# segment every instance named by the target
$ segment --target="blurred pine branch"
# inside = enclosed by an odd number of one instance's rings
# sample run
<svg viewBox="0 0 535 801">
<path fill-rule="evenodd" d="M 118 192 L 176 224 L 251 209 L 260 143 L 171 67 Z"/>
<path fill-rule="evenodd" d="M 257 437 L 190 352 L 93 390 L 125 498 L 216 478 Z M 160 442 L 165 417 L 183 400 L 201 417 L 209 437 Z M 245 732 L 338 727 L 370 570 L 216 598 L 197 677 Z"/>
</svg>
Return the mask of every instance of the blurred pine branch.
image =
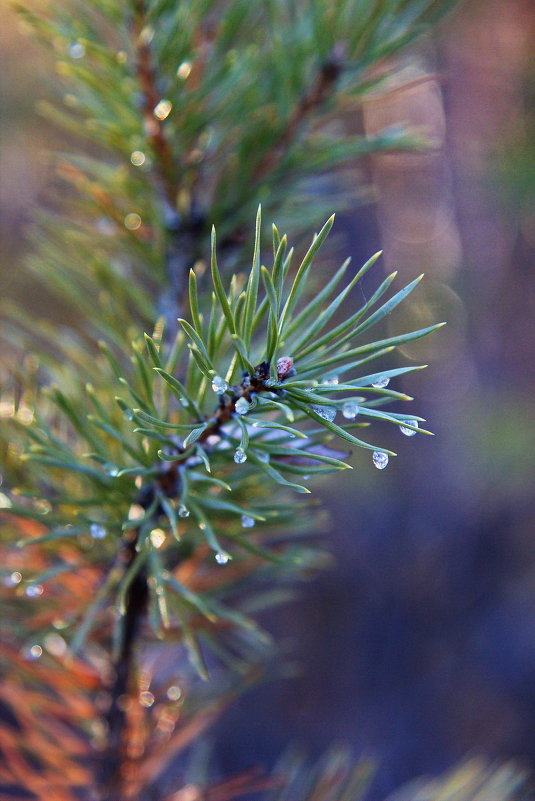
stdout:
<svg viewBox="0 0 535 801">
<path fill-rule="evenodd" d="M 454 4 L 445 0 L 344 0 L 340 2 L 133 0 L 67 1 L 16 5 L 23 18 L 56 56 L 63 97 L 40 110 L 87 146 L 78 152 L 54 154 L 57 179 L 30 232 L 29 275 L 54 295 L 66 315 L 65 326 L 34 318 L 33 311 L 5 302 L 5 341 L 20 358 L 2 387 L 3 529 L 5 640 L 0 656 L 8 677 L 0 687 L 1 791 L 13 798 L 23 788 L 39 799 L 217 801 L 264 792 L 274 801 L 363 799 L 370 769 L 335 748 L 313 772 L 289 754 L 271 777 L 252 772 L 214 784 L 206 773 L 189 783 L 186 755 L 232 700 L 252 685 L 286 669 L 271 639 L 254 620 L 261 608 L 285 602 L 292 587 L 324 565 L 327 557 L 312 540 L 327 527 L 324 514 L 303 499 L 310 477 L 349 468 L 347 446 L 370 449 L 375 467 L 386 467 L 390 450 L 368 442 L 366 427 L 381 420 L 408 435 L 427 432 L 414 415 L 386 410 L 387 404 L 412 400 L 388 382 L 416 367 L 367 367 L 368 361 L 388 355 L 400 344 L 431 333 L 437 326 L 370 341 L 360 336 L 390 313 L 418 284 L 419 278 L 389 296 L 392 274 L 355 310 L 353 289 L 380 254 L 352 275 L 348 261 L 322 282 L 317 279 L 332 216 L 297 258 L 289 244 L 351 201 L 352 165 L 372 151 L 419 147 L 411 132 L 384 131 L 372 139 L 348 133 L 344 120 L 358 110 L 361 99 L 385 74 L 384 63 Z M 285 234 L 261 225 L 260 200 L 265 217 L 283 219 Z M 475 767 L 481 783 L 495 781 L 485 766 Z M 507 793 L 510 774 L 497 772 Z"/>
</svg>

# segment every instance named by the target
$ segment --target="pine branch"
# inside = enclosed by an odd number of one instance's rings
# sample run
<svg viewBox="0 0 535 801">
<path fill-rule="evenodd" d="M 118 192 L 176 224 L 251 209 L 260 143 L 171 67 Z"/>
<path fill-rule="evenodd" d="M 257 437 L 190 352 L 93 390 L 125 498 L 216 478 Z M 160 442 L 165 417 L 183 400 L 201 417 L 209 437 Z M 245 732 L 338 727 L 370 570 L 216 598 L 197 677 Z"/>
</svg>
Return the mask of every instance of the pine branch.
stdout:
<svg viewBox="0 0 535 801">
<path fill-rule="evenodd" d="M 170 342 L 176 325 L 176 320 L 182 315 L 186 297 L 187 279 L 188 273 L 199 257 L 204 239 L 205 218 L 193 208 L 188 218 L 183 218 L 176 212 L 167 215 L 166 223 L 167 242 L 165 258 L 165 268 L 167 279 L 167 285 L 160 293 L 156 306 L 159 314 L 165 321 L 164 335 L 166 344 Z"/>
<path fill-rule="evenodd" d="M 165 132 L 165 119 L 155 113 L 161 98 L 158 88 L 158 77 L 152 61 L 150 45 L 147 35 L 147 8 L 144 0 L 135 0 L 131 29 L 136 62 L 136 72 L 143 98 L 143 104 L 144 130 L 153 152 L 155 160 L 157 180 L 164 193 L 167 210 L 171 215 L 175 213 L 179 181 L 179 171 Z"/>
<path fill-rule="evenodd" d="M 326 101 L 333 91 L 344 67 L 344 46 L 340 44 L 333 48 L 330 58 L 320 65 L 314 81 L 302 99 L 296 107 L 287 124 L 270 151 L 266 152 L 264 156 L 254 171 L 253 180 L 259 183 L 267 175 L 272 173 L 283 159 L 290 147 L 297 141 L 299 130 L 308 117 L 320 108 Z"/>
<path fill-rule="evenodd" d="M 79 311 L 82 335 L 40 328 L 59 355 L 44 359 L 48 377 L 59 385 L 44 393 L 39 383 L 22 400 L 33 416 L 30 422 L 13 409 L 14 447 L 9 446 L 5 485 L 22 487 L 23 495 L 5 496 L 12 515 L 38 525 L 24 540 L 41 557 L 27 588 L 91 564 L 104 580 L 95 600 L 89 593 L 66 624 L 78 624 L 78 645 L 90 635 L 103 650 L 109 648 L 109 604 L 118 607 L 118 651 L 109 661 L 114 671 L 104 752 L 96 779 L 103 801 L 126 801 L 134 792 L 129 784 L 129 717 L 123 700 L 136 689 L 139 643 L 145 629 L 183 642 L 197 675 L 207 679 L 205 648 L 226 678 L 236 664 L 243 677 L 264 660 L 270 645 L 239 599 L 227 605 L 232 589 L 262 597 L 254 578 L 261 570 L 308 571 L 323 559 L 305 540 L 313 527 L 324 530 L 325 519 L 294 498 L 311 491 L 293 479 L 347 469 L 346 455 L 332 448 L 333 437 L 373 453 L 372 463 L 383 469 L 392 451 L 354 436 L 376 422 L 393 425 L 405 435 L 428 434 L 415 415 L 384 411 L 387 404 L 413 400 L 386 385 L 415 366 L 368 371 L 367 361 L 389 355 L 396 346 L 431 333 L 437 325 L 369 342 L 358 338 L 382 320 L 416 287 L 419 278 L 376 307 L 395 276 L 389 276 L 360 308 L 341 319 L 342 304 L 379 255 L 373 257 L 339 290 L 347 261 L 315 298 L 306 283 L 334 219 L 327 221 L 294 271 L 286 237 L 273 230 L 273 263 L 262 266 L 261 219 L 257 214 L 252 265 L 244 280 L 245 249 L 236 249 L 236 271 L 229 284 L 216 263 L 215 231 L 212 240 L 212 292 L 198 298 L 193 264 L 207 255 L 207 220 L 217 222 L 223 241 L 249 242 L 248 214 L 261 187 L 270 213 L 283 214 L 289 186 L 337 163 L 394 143 L 386 137 L 378 143 L 318 141 L 310 132 L 312 118 L 321 123 L 326 102 L 366 91 L 366 75 L 351 88 L 339 86 L 357 63 L 371 64 L 395 51 L 414 32 L 403 0 L 378 0 L 371 15 L 357 14 L 354 2 L 313 4 L 295 31 L 287 22 L 287 3 L 180 3 L 132 0 L 126 25 L 123 6 L 101 0 L 93 6 L 67 6 L 73 18 L 48 8 L 33 21 L 46 42 L 59 42 L 62 75 L 73 82 L 65 108 L 52 111 L 74 133 L 82 128 L 107 156 L 70 156 L 62 174 L 76 190 L 70 215 L 42 220 L 34 269 Z M 314 225 L 324 200 L 309 193 L 292 229 Z M 24 327 L 12 313 L 13 338 L 36 332 L 33 319 Z M 210 722 L 206 700 L 191 740 Z M 147 716 L 146 757 L 157 725 L 147 709 Z M 164 318 L 143 341 L 141 330 L 152 330 L 155 307 Z M 102 357 L 95 358 L 95 339 L 101 339 Z M 434 0 L 417 0 L 415 6 L 431 8 Z M 189 272 L 189 313 L 184 310 Z M 132 159 L 138 148 L 151 158 Z"/>
<path fill-rule="evenodd" d="M 158 87 L 158 76 L 153 63 L 149 38 L 147 34 L 148 27 L 147 8 L 145 0 L 135 0 L 131 29 L 136 62 L 136 72 L 143 98 L 144 129 L 154 157 L 153 172 L 162 197 L 162 215 L 167 241 L 165 259 L 165 270 L 167 285 L 161 292 L 156 305 L 159 313 L 166 321 L 166 332 L 169 336 L 182 309 L 187 275 L 194 263 L 200 247 L 200 236 L 204 227 L 204 218 L 197 210 L 195 199 L 191 197 L 189 217 L 181 216 L 176 209 L 180 187 L 180 169 L 175 160 L 165 129 L 165 117 L 157 113 L 157 108 L 162 99 Z"/>
<path fill-rule="evenodd" d="M 144 128 L 154 156 L 153 172 L 162 197 L 162 209 L 167 239 L 165 262 L 167 286 L 162 289 L 157 304 L 160 314 L 166 322 L 165 332 L 172 331 L 176 319 L 181 313 L 186 277 L 194 262 L 197 248 L 196 234 L 200 227 L 198 219 L 188 224 L 181 219 L 176 209 L 179 186 L 179 171 L 165 132 L 164 121 L 155 111 L 161 99 L 158 90 L 158 79 L 152 61 L 150 43 L 146 38 L 147 10 L 145 0 L 135 0 L 131 30 L 136 61 L 136 74 L 142 91 Z M 124 614 L 120 621 L 120 650 L 114 662 L 115 679 L 111 692 L 110 708 L 106 716 L 108 731 L 108 747 L 103 760 L 100 779 L 104 794 L 103 801 L 120 801 L 123 797 L 124 768 L 127 757 L 125 740 L 126 718 L 124 699 L 130 691 L 136 668 L 136 646 L 142 631 L 149 595 L 146 570 L 143 566 L 137 573 L 128 590 Z M 140 529 L 133 529 L 127 536 L 123 547 L 123 575 L 125 576 L 136 560 Z M 148 501 L 143 498 L 142 507 L 147 508 L 152 501 L 153 492 Z M 176 480 L 176 466 L 172 465 L 172 480 Z"/>
<path fill-rule="evenodd" d="M 131 692 L 136 665 L 136 648 L 141 632 L 149 595 L 146 572 L 142 568 L 136 575 L 129 588 L 127 595 L 124 614 L 120 622 L 121 631 L 119 652 L 113 664 L 115 677 L 110 694 L 110 706 L 105 718 L 107 726 L 107 747 L 100 764 L 99 784 L 102 789 L 102 801 L 124 801 L 124 772 L 127 759 L 126 721 L 125 700 Z M 134 536 L 124 549 L 124 573 L 133 565 L 136 555 L 137 536 Z"/>
</svg>

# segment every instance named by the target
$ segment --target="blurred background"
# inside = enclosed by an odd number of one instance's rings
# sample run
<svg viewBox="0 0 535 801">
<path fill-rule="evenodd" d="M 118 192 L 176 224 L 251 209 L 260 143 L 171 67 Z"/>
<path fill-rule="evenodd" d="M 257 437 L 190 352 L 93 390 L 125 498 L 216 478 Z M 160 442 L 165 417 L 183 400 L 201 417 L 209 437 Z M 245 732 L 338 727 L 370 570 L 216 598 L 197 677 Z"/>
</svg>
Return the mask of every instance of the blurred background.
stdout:
<svg viewBox="0 0 535 801">
<path fill-rule="evenodd" d="M 379 762 L 373 797 L 379 799 L 415 775 L 440 772 L 468 754 L 515 758 L 530 768 L 535 764 L 535 416 L 532 393 L 535 385 L 535 8 L 529 0 L 470 0 L 449 17 L 430 40 L 421 41 L 395 63 L 392 78 L 365 102 L 361 117 L 346 124 L 370 132 L 404 124 L 419 131 L 430 147 L 424 152 L 381 155 L 367 163 L 355 192 L 355 210 L 339 221 L 340 250 L 360 263 L 379 247 L 384 247 L 383 270 L 398 269 L 403 283 L 425 271 L 427 278 L 416 297 L 391 324 L 398 331 L 444 319 L 450 324 L 438 334 L 406 350 L 405 357 L 429 364 L 429 370 L 410 376 L 410 391 L 417 399 L 411 409 L 425 417 L 436 436 L 408 438 L 382 430 L 384 444 L 400 453 L 381 474 L 372 469 L 366 456 L 355 455 L 355 471 L 323 485 L 319 491 L 333 518 L 328 542 L 336 560 L 333 568 L 302 588 L 295 602 L 264 620 L 299 668 L 293 678 L 254 689 L 221 721 L 214 740 L 216 760 L 223 771 L 250 766 L 252 761 L 272 763 L 288 743 L 301 742 L 314 758 L 334 740 L 347 740 L 355 753 L 371 756 Z M 65 147 L 67 143 L 37 115 L 36 102 L 53 92 L 54 65 L 20 32 L 12 15 L 5 11 L 0 34 L 3 55 L 0 142 L 0 295 L 22 297 L 42 313 L 47 302 L 17 269 L 24 250 L 23 230 L 51 177 L 43 151 Z"/>
</svg>

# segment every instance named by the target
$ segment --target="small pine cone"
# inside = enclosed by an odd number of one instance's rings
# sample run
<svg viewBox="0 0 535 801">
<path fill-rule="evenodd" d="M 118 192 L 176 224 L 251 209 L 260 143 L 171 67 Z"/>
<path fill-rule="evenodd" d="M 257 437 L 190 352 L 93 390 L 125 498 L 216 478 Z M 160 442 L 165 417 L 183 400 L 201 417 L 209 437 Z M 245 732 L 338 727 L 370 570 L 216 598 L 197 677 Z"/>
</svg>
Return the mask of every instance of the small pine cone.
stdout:
<svg viewBox="0 0 535 801">
<path fill-rule="evenodd" d="M 277 361 L 276 365 L 277 371 L 277 375 L 280 382 L 285 378 L 295 373 L 293 359 L 289 356 L 281 356 Z"/>
</svg>

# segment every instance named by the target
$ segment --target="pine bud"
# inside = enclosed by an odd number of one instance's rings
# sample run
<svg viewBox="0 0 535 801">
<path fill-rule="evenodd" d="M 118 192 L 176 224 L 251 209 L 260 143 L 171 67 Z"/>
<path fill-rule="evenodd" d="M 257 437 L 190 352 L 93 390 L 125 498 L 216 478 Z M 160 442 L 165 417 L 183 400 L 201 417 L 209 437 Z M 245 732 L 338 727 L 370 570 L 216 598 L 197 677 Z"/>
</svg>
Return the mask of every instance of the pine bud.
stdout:
<svg viewBox="0 0 535 801">
<path fill-rule="evenodd" d="M 288 356 L 281 356 L 277 361 L 276 366 L 277 370 L 277 374 L 279 381 L 280 381 L 287 377 L 295 372 L 293 367 L 294 363 L 292 357 Z"/>
</svg>

